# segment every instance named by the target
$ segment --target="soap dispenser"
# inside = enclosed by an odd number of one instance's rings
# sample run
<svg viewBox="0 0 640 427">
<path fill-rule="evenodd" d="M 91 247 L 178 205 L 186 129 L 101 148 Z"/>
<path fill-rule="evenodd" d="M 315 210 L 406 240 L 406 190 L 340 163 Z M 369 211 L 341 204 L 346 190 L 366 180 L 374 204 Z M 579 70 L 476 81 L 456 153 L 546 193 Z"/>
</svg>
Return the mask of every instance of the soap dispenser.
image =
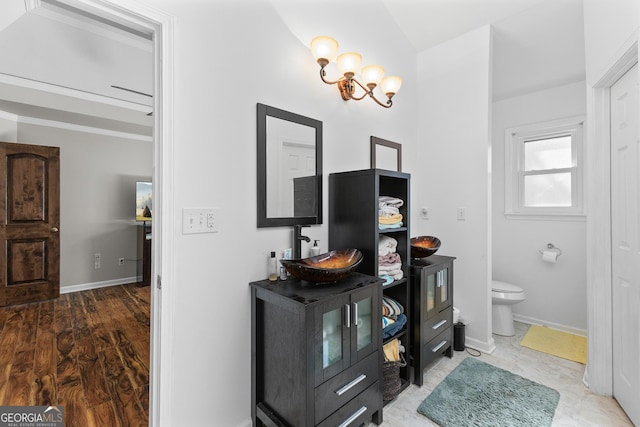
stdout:
<svg viewBox="0 0 640 427">
<path fill-rule="evenodd" d="M 309 250 L 310 257 L 311 256 L 316 256 L 320 254 L 320 249 L 318 245 L 318 240 L 314 240 L 314 244 L 313 245 Z"/>
</svg>

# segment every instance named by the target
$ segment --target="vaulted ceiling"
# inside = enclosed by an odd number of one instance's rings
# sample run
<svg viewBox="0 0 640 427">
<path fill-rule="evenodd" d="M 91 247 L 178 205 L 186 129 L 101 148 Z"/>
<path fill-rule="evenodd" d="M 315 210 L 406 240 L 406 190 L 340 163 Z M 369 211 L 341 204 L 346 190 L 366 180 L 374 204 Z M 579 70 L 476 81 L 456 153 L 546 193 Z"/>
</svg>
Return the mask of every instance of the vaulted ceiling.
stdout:
<svg viewBox="0 0 640 427">
<path fill-rule="evenodd" d="M 382 0 L 385 6 L 418 52 L 486 25 L 493 25 L 493 99 L 498 100 L 543 89 L 585 80 L 585 62 L 582 0 Z"/>
<path fill-rule="evenodd" d="M 152 104 L 152 45 L 148 35 L 123 30 L 116 25 L 74 13 L 56 0 L 40 0 L 40 6 L 26 11 L 24 0 L 3 0 L 0 9 L 0 51 L 4 52 L 0 66 L 0 110 L 19 115 L 54 120 L 64 120 L 74 123 L 150 135 L 153 120 L 149 115 Z M 582 0 L 380 0 L 414 47 L 416 53 L 486 25 L 493 25 L 493 98 L 498 100 L 556 86 L 584 80 L 585 69 Z M 72 70 L 84 70 L 79 75 Z"/>
<path fill-rule="evenodd" d="M 152 92 L 153 60 L 152 44 L 149 35 L 124 30 L 115 23 L 106 22 L 68 10 L 54 0 L 41 0 L 39 6 L 30 6 L 22 0 L 4 0 L 0 10 L 8 9 L 6 14 L 0 12 L 0 49 L 2 56 L 0 63 L 0 110 L 19 116 L 67 123 L 141 135 L 151 135 L 153 119 L 150 115 L 153 102 Z"/>
</svg>

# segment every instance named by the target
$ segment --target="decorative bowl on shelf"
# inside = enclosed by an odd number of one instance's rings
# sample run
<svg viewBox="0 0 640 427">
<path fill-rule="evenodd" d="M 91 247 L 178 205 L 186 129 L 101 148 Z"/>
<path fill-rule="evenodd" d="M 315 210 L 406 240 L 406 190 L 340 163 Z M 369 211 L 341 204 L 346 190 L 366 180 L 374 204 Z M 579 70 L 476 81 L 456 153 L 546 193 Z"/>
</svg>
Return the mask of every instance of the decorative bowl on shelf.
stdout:
<svg viewBox="0 0 640 427">
<path fill-rule="evenodd" d="M 362 261 L 363 257 L 362 253 L 356 249 L 342 249 L 302 259 L 295 259 L 291 260 L 281 259 L 280 262 L 291 275 L 299 279 L 316 283 L 328 283 L 337 281 L 350 275 Z"/>
<path fill-rule="evenodd" d="M 437 237 L 431 236 L 418 236 L 410 239 L 411 253 L 411 258 L 421 258 L 428 257 L 434 254 L 440 248 L 441 242 Z"/>
</svg>

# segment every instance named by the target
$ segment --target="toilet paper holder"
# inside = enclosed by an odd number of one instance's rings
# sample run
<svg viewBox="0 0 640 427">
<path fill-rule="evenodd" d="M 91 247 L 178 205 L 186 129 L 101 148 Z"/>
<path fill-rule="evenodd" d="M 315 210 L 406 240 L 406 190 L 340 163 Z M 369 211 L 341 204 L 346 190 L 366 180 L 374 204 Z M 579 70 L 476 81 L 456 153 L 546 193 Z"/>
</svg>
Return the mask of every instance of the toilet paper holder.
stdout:
<svg viewBox="0 0 640 427">
<path fill-rule="evenodd" d="M 547 250 L 556 251 L 558 256 L 562 255 L 562 250 L 551 243 L 546 244 Z M 541 250 L 539 250 L 540 254 L 541 254 L 545 253 Z"/>
</svg>

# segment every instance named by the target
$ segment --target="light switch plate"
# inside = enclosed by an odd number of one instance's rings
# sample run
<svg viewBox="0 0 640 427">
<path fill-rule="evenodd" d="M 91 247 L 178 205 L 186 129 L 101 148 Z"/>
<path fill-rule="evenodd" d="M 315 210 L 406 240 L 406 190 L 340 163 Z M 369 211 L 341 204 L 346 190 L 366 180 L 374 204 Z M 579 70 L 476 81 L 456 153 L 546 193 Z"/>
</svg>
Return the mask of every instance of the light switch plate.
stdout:
<svg viewBox="0 0 640 427">
<path fill-rule="evenodd" d="M 183 208 L 183 234 L 215 233 L 219 231 L 218 222 L 218 208 Z"/>
<path fill-rule="evenodd" d="M 465 221 L 466 219 L 466 207 L 458 207 L 457 210 L 456 217 L 458 221 Z"/>
</svg>

